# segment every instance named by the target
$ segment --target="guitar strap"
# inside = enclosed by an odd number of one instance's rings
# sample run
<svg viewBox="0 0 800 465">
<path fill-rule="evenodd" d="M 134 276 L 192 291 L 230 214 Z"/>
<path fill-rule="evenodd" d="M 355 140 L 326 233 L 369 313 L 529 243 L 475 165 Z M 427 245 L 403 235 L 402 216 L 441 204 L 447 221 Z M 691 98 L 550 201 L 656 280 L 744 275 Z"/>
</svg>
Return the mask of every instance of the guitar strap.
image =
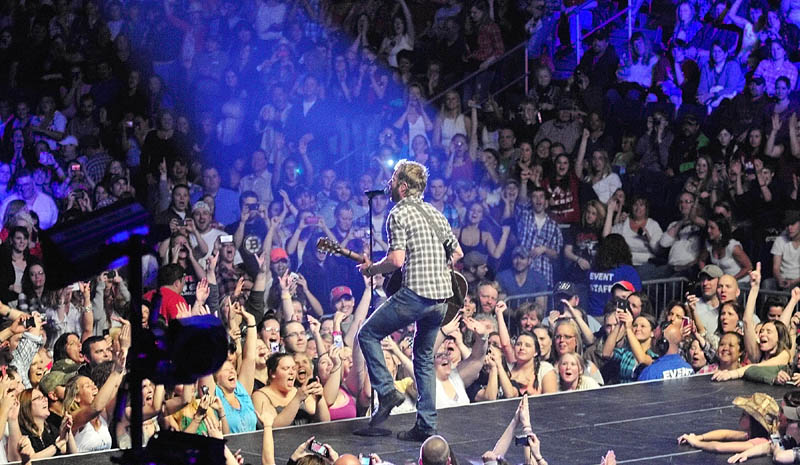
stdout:
<svg viewBox="0 0 800 465">
<path fill-rule="evenodd" d="M 445 251 L 446 258 L 449 262 L 450 260 L 452 252 L 447 246 L 443 233 L 434 225 L 436 224 L 430 214 L 423 208 L 421 204 L 414 202 L 409 202 L 425 219 L 432 229 L 437 237 L 437 239 L 442 245 Z M 463 303 L 465 297 L 461 292 L 460 288 L 455 281 L 456 279 L 451 269 L 451 282 L 454 294 L 452 298 L 455 302 Z"/>
<path fill-rule="evenodd" d="M 451 252 L 446 245 L 445 240 L 440 230 L 436 228 L 433 219 L 430 215 L 419 203 L 413 202 L 409 202 L 425 219 L 432 229 L 437 237 L 437 240 L 441 243 L 445 250 L 446 257 L 448 261 L 450 260 Z"/>
</svg>

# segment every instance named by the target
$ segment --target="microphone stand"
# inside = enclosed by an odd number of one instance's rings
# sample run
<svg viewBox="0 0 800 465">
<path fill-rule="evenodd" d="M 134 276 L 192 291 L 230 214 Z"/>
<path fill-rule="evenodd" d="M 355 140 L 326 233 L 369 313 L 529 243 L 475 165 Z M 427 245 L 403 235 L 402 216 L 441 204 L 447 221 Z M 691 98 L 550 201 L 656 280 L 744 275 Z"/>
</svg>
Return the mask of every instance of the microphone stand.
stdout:
<svg viewBox="0 0 800 465">
<path fill-rule="evenodd" d="M 370 261 L 373 256 L 374 236 L 373 209 L 373 198 L 379 195 L 386 195 L 386 189 L 379 191 L 374 190 L 364 192 L 368 199 L 369 247 L 368 247 Z M 374 427 L 368 425 L 364 428 L 352 431 L 354 435 L 369 437 L 379 437 L 388 436 L 392 434 L 390 430 L 382 428 Z M 371 315 L 375 309 L 375 303 L 377 295 L 374 284 L 374 275 L 370 277 L 370 286 L 371 298 L 369 306 L 369 314 Z M 371 408 L 375 408 L 375 403 L 377 396 L 374 387 L 371 393 L 370 404 Z"/>
</svg>

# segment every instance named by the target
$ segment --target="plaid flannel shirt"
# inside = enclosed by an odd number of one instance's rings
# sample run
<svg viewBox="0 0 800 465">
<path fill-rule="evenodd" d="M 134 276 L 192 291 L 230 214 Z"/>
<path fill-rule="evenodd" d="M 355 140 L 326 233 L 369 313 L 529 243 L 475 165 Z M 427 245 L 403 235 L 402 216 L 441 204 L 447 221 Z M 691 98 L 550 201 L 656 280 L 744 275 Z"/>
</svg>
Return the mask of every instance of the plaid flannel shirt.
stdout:
<svg viewBox="0 0 800 465">
<path fill-rule="evenodd" d="M 445 217 L 431 205 L 422 201 L 421 197 L 407 197 L 396 204 L 390 211 L 386 228 L 389 239 L 389 251 L 404 250 L 406 254 L 403 270 L 403 285 L 421 297 L 438 300 L 452 297 L 452 289 L 445 249 L 439 241 L 434 228 L 439 229 L 449 249 L 456 249 L 457 241 Z M 434 224 L 429 224 L 424 216 L 414 205 L 420 205 L 432 219 Z"/>
<path fill-rule="evenodd" d="M 517 224 L 517 236 L 521 245 L 529 250 L 539 246 L 544 246 L 560 253 L 563 246 L 563 237 L 557 223 L 548 217 L 543 224 L 541 229 L 537 229 L 533 209 L 529 206 L 523 206 L 518 203 L 516 212 Z M 546 254 L 542 254 L 532 260 L 531 268 L 540 273 L 544 276 L 549 290 L 553 289 L 553 265 L 550 258 Z"/>
</svg>

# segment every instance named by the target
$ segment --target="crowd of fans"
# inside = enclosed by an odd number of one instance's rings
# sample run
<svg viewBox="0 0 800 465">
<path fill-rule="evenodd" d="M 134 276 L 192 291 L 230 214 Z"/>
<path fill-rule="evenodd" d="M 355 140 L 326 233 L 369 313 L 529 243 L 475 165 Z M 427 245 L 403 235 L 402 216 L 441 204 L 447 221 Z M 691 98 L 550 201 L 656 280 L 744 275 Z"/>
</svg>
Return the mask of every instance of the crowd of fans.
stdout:
<svg viewBox="0 0 800 465">
<path fill-rule="evenodd" d="M 229 358 L 218 372 L 186 386 L 143 385 L 145 439 L 164 429 L 216 436 L 265 428 L 264 463 L 270 464 L 271 428 L 360 416 L 375 406 L 356 336 L 371 307 L 386 299 L 381 276 L 364 280 L 350 260 L 315 248 L 323 237 L 359 254 L 383 255 L 389 247 L 385 224 L 390 205 L 386 196 L 375 196 L 371 213 L 365 191 L 385 186 L 399 158 L 418 160 L 430 170 L 425 198 L 447 217 L 466 255 L 458 265 L 471 287 L 462 313 L 442 328 L 436 343 L 437 407 L 711 372 L 716 380 L 747 378 L 779 383 L 800 382 L 794 341 L 800 319 L 793 313 L 800 296 L 800 131 L 796 99 L 800 12 L 795 2 L 728 1 L 651 2 L 636 19 L 643 29 L 618 48 L 610 42 L 614 22 L 590 35 L 578 64 L 564 83 L 554 78 L 553 63 L 575 46 L 575 10 L 598 26 L 618 7 L 612 2 L 371 0 L 363 2 L 281 1 L 30 1 L 6 3 L 0 11 L 0 303 L 2 354 L 0 385 L 0 462 L 130 446 L 130 408 L 114 408 L 131 342 L 131 297 L 126 269 L 105 271 L 89 281 L 55 289 L 48 282 L 40 236 L 50 228 L 133 198 L 145 205 L 168 235 L 145 259 L 143 324 L 211 314 L 229 329 Z M 416 395 L 411 357 L 415 330 L 409 327 L 384 341 L 384 358 L 406 400 L 394 413 L 414 411 Z M 528 93 L 519 85 L 495 94 L 512 77 L 505 51 L 526 40 L 533 57 Z M 642 281 L 684 277 L 686 294 L 668 304 L 647 296 Z"/>
</svg>

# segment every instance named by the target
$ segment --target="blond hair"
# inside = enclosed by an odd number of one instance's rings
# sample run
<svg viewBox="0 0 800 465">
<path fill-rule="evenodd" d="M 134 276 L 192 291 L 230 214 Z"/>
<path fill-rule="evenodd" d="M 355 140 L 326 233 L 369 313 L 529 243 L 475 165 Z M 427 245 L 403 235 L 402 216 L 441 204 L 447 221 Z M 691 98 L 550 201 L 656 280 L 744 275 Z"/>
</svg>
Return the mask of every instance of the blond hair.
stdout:
<svg viewBox="0 0 800 465">
<path fill-rule="evenodd" d="M 395 166 L 395 172 L 398 182 L 405 182 L 408 187 L 408 196 L 414 196 L 421 195 L 424 191 L 427 185 L 428 173 L 427 169 L 423 164 L 405 159 L 400 159 Z"/>
</svg>

